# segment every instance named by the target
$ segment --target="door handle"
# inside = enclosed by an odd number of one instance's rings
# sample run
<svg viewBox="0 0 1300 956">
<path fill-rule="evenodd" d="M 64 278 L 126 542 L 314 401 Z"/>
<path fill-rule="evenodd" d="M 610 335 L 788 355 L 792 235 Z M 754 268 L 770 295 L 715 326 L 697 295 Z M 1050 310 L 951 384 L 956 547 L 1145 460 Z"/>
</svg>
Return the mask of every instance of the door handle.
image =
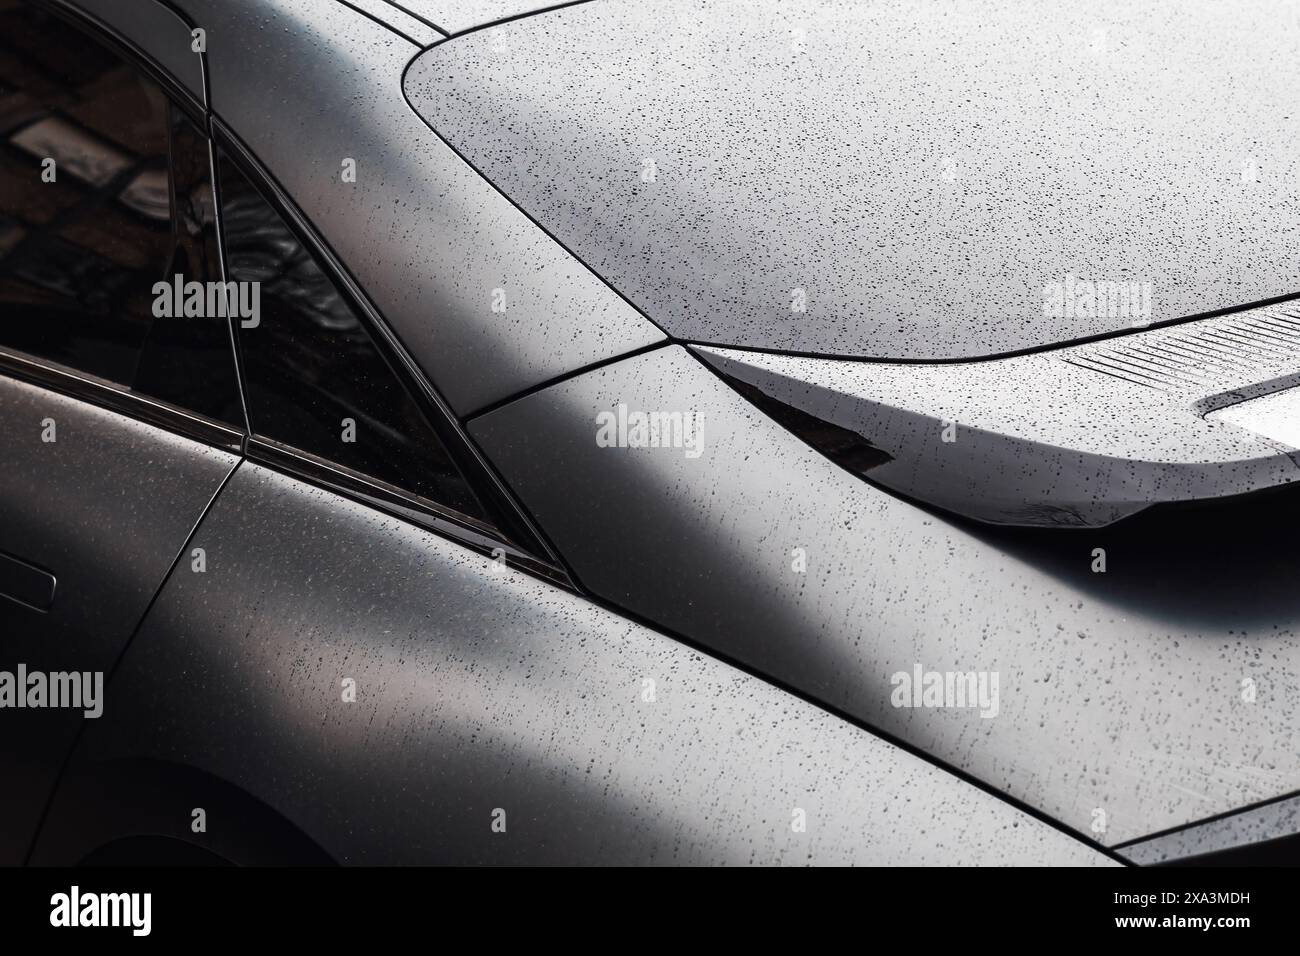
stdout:
<svg viewBox="0 0 1300 956">
<path fill-rule="evenodd" d="M 53 574 L 19 559 L 0 552 L 0 595 L 39 611 L 47 611 L 53 602 L 57 581 Z"/>
</svg>

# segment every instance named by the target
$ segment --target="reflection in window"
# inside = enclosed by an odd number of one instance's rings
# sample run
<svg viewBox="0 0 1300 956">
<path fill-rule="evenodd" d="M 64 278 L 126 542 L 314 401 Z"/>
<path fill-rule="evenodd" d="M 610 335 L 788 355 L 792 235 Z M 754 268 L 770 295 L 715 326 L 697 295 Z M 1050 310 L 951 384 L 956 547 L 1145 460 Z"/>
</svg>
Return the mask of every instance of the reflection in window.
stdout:
<svg viewBox="0 0 1300 956">
<path fill-rule="evenodd" d="M 253 433 L 338 464 L 485 521 L 484 510 L 416 402 L 380 352 L 346 300 L 290 228 L 228 158 L 221 157 L 219 178 L 228 275 L 233 280 L 260 283 L 260 319 L 256 327 L 238 326 L 250 426 Z"/>
<path fill-rule="evenodd" d="M 198 318 L 156 318 L 144 343 L 132 386 L 133 390 L 198 412 L 243 429 L 244 422 L 228 321 L 217 315 Z M 220 281 L 220 274 L 207 137 L 177 108 L 172 106 L 170 183 L 174 186 L 173 206 L 175 245 L 167 276 L 182 275 L 186 281 Z M 153 185 L 146 181 L 131 200 L 124 192 L 122 202 L 138 202 L 142 213 L 151 201 L 159 203 Z"/>
<path fill-rule="evenodd" d="M 215 245 L 201 233 L 211 229 L 211 211 L 193 232 L 185 215 L 194 195 L 208 190 L 206 141 L 150 78 L 84 33 L 32 3 L 0 0 L 0 343 L 235 424 L 242 422 L 227 323 L 217 320 L 154 320 L 153 285 L 177 272 L 199 281 L 216 277 L 208 260 Z"/>
<path fill-rule="evenodd" d="M 140 73 L 52 15 L 26 4 L 5 3 L 0 12 L 0 207 L 7 230 L 19 233 L 0 261 L 0 339 L 3 343 L 129 386 L 140 346 L 152 321 L 152 285 L 165 273 L 172 247 L 171 217 L 144 216 L 120 200 L 120 195 L 141 174 L 167 175 L 167 102 L 165 96 Z M 53 183 L 49 179 L 47 159 L 54 160 Z"/>
</svg>

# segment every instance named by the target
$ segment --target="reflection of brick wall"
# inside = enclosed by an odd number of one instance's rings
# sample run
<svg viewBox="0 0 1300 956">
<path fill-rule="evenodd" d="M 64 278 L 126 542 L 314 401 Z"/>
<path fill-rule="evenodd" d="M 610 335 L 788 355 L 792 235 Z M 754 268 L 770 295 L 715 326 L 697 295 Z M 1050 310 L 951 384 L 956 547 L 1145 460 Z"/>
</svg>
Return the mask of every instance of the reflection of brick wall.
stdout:
<svg viewBox="0 0 1300 956">
<path fill-rule="evenodd" d="M 165 275 L 173 249 L 168 170 L 169 103 L 153 81 L 62 19 L 14 0 L 0 0 L 0 196 L 0 299 L 6 311 L 0 341 L 129 385 L 134 369 L 134 355 L 152 324 L 152 285 Z M 55 182 L 42 181 L 42 161 L 55 160 Z"/>
</svg>

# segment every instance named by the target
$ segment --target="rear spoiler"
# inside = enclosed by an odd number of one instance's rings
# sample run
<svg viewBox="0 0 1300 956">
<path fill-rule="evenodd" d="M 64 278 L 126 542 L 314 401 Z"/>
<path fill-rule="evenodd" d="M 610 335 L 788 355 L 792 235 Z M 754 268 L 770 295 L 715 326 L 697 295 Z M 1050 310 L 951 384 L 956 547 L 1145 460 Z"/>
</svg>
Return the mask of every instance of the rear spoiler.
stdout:
<svg viewBox="0 0 1300 956">
<path fill-rule="evenodd" d="M 823 444 L 815 435 L 852 433 L 862 444 L 850 467 L 866 479 L 898 493 L 977 520 L 1004 525 L 1087 527 L 1105 526 L 1155 504 L 1227 497 L 1286 484 L 1300 477 L 1300 311 L 1283 304 L 1032 354 L 962 363 L 905 364 L 803 357 L 700 346 L 694 352 L 723 376 L 817 426 L 801 430 L 813 445 Z"/>
</svg>

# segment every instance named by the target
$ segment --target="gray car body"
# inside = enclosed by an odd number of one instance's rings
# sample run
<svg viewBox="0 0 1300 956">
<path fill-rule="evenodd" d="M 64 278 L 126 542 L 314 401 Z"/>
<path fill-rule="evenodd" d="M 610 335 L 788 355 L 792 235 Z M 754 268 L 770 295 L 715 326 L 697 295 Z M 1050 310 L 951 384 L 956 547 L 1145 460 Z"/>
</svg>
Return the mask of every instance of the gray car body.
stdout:
<svg viewBox="0 0 1300 956">
<path fill-rule="evenodd" d="M 1143 571 L 1117 582 L 1087 574 L 1094 544 L 1010 540 L 891 496 L 844 471 L 760 413 L 463 160 L 402 98 L 402 77 L 423 42 L 339 2 L 179 0 L 172 13 L 207 31 L 203 99 L 301 209 L 561 558 L 575 590 L 497 566 L 479 553 L 347 498 L 231 456 L 215 480 L 223 490 L 157 545 L 168 561 L 201 546 L 211 562 L 204 575 L 176 562 L 112 676 L 107 714 L 80 734 L 31 859 L 72 863 L 119 839 L 162 834 L 237 860 L 275 854 L 238 831 L 192 832 L 189 812 L 204 795 L 229 818 L 261 819 L 298 835 L 277 845 L 288 858 L 304 845 L 343 862 L 625 862 L 1112 863 L 1108 848 L 1300 789 L 1294 705 L 1298 693 L 1293 559 L 1254 565 L 1250 608 L 1235 583 L 1188 601 L 1169 580 Z M 598 448 L 593 422 L 617 405 L 701 414 L 703 450 Z M 891 706 L 893 676 L 913 669 L 1000 674 L 999 712 Z M 124 37 L 132 29 L 111 0 L 72 3 Z M 188 30 L 132 37 L 160 65 Z M 442 34 L 484 23 L 444 24 L 422 3 L 404 2 L 404 13 Z M 84 546 L 63 559 L 88 576 L 101 567 L 103 554 Z M 38 429 L 12 467 L 40 473 Z M 1256 678 L 1260 696 L 1247 706 L 1237 691 L 1242 677 Z M 339 162 L 357 159 L 357 183 L 339 183 Z M 491 312 L 492 289 L 506 290 L 506 313 Z M 339 698 L 343 678 L 356 680 L 355 703 Z M 21 437 L 32 413 L 4 426 Z M 11 481 L 6 504 L 30 493 Z"/>
<path fill-rule="evenodd" d="M 815 705 L 566 589 L 515 570 L 398 517 L 240 459 L 225 431 L 200 444 L 153 424 L 124 398 L 71 377 L 53 387 L 3 377 L 0 413 L 17 446 L 4 466 L 0 548 L 58 572 L 54 605 L 46 611 L 3 601 L 8 631 L 26 635 L 14 649 L 33 667 L 104 670 L 111 676 L 103 716 L 78 729 L 78 715 L 27 715 L 43 731 L 4 751 L 7 774 L 25 780 L 6 826 L 5 862 L 75 863 L 134 846 L 134 860 L 164 840 L 200 847 L 215 858 L 240 862 L 467 863 L 633 863 L 1114 864 L 1112 859 L 998 796 Z M 537 273 L 570 300 L 587 287 L 626 317 L 631 310 L 434 140 L 427 142 L 468 195 L 425 171 L 413 180 L 462 210 L 474 239 L 439 260 L 443 277 L 469 261 L 479 282 L 483 248 L 496 244 L 503 268 Z M 572 349 L 545 332 L 529 351 L 523 335 L 489 331 L 476 348 L 491 355 L 498 336 L 516 350 L 497 376 L 486 359 L 448 397 L 507 395 L 608 354 L 588 308 Z M 231 104 L 220 116 L 256 144 L 274 178 L 293 187 L 293 162 L 260 110 L 244 63 L 233 59 L 197 87 L 175 78 L 198 99 Z M 77 8 L 164 67 L 191 27 L 164 8 L 152 22 L 137 6 L 90 0 Z M 289 46 L 328 34 L 401 55 L 372 65 L 398 67 L 412 54 L 391 33 L 343 5 L 295 5 L 303 29 L 282 34 Z M 208 30 L 209 63 L 225 37 L 253 35 L 258 20 L 221 19 L 225 4 L 183 11 Z M 301 188 L 295 195 L 331 244 L 346 256 L 365 236 L 325 230 L 330 216 Z M 663 338 L 636 316 L 616 350 L 637 350 Z M 46 418 L 60 423 L 57 443 L 41 440 Z M 195 806 L 212 822 L 201 832 L 192 827 Z M 344 679 L 357 681 L 355 702 L 339 693 Z M 321 77 L 338 65 L 315 54 Z M 391 142 L 373 155 L 402 154 Z"/>
<path fill-rule="evenodd" d="M 235 810 L 208 787 L 185 791 L 174 775 L 169 813 L 151 764 L 186 767 L 233 785 L 284 817 L 337 862 L 364 864 L 771 864 L 1107 863 L 1090 848 L 922 760 L 768 684 L 566 592 L 494 563 L 430 533 L 255 465 L 243 463 L 193 538 L 211 561 L 206 575 L 178 570 L 148 617 L 112 685 L 109 713 L 91 728 L 51 815 L 35 862 L 74 861 L 147 807 L 155 833 L 191 840 L 189 806 L 205 807 L 210 836 L 202 845 L 225 858 L 238 858 Z M 339 688 L 345 677 L 356 681 L 356 703 L 343 703 Z M 121 780 L 122 794 L 103 801 L 104 778 Z M 794 827 L 796 811 L 807 815 L 809 827 Z"/>
</svg>

